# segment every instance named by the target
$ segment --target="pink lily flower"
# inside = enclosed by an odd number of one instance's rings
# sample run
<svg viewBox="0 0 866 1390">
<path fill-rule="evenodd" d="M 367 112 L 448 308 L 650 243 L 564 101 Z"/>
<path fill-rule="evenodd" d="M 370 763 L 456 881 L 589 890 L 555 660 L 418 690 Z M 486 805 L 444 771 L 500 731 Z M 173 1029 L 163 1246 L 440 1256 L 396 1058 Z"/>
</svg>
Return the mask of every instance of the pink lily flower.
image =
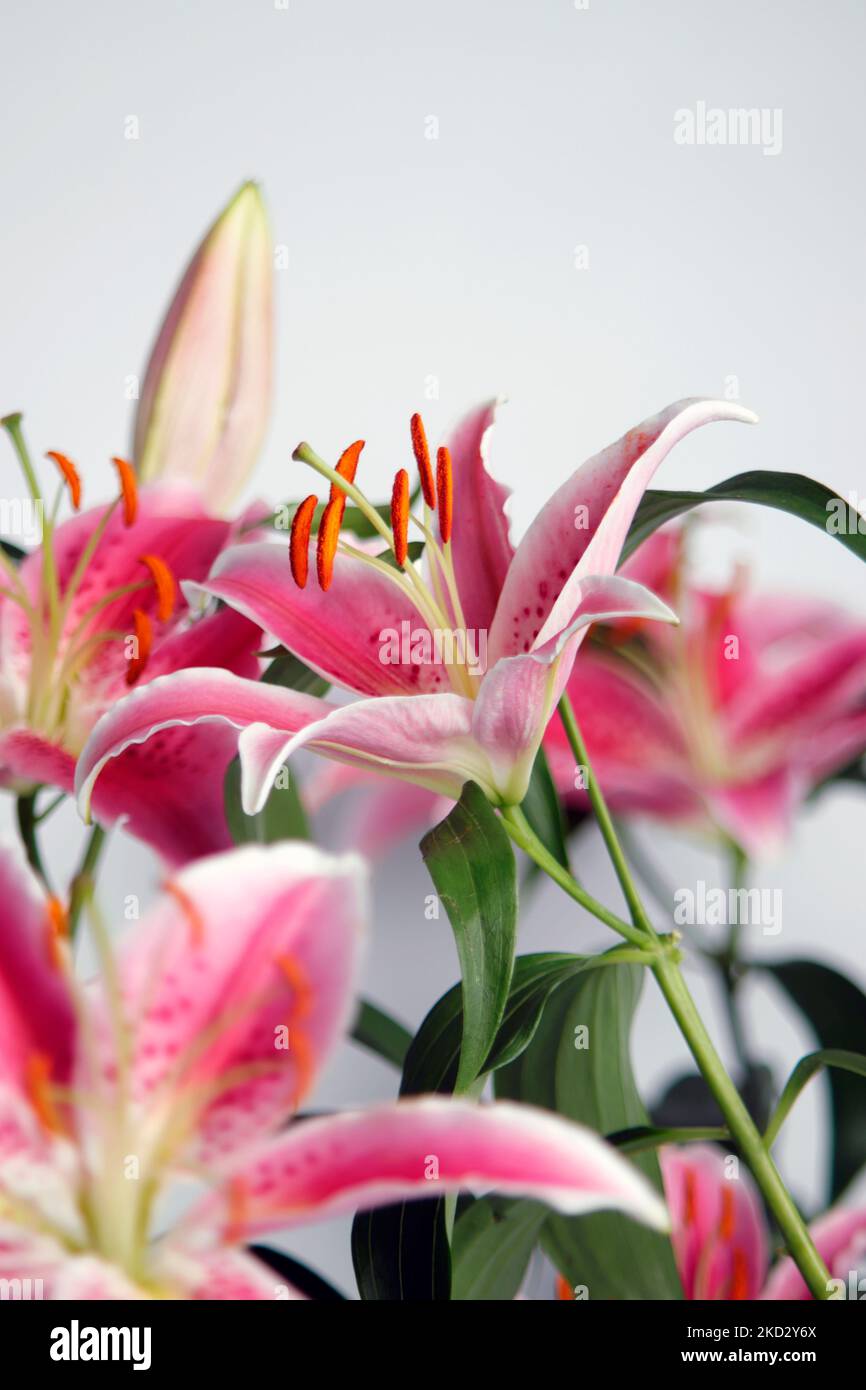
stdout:
<svg viewBox="0 0 866 1390">
<path fill-rule="evenodd" d="M 754 858 L 775 853 L 789 833 L 795 812 L 817 784 L 866 750 L 866 626 L 830 603 L 750 592 L 739 575 L 730 589 L 716 592 L 690 585 L 682 572 L 683 529 L 672 528 L 658 533 L 637 550 L 622 572 L 651 585 L 676 605 L 682 623 L 675 633 L 640 624 L 639 644 L 623 642 L 619 631 L 582 649 L 568 687 L 595 772 L 613 808 L 723 831 Z M 552 771 L 561 791 L 576 800 L 573 760 L 562 730 L 555 721 L 545 742 Z"/>
<path fill-rule="evenodd" d="M 636 618 L 676 621 L 669 608 L 641 585 L 614 574 L 625 535 L 644 489 L 672 446 L 695 427 L 716 419 L 753 421 L 751 413 L 726 402 L 686 401 L 668 408 L 583 465 L 549 500 L 510 559 L 503 505 L 506 493 L 485 470 L 486 442 L 495 407 L 487 405 L 462 424 L 449 448 L 439 448 L 435 484 L 422 425 L 415 416 L 412 437 L 426 504 L 425 518 L 416 522 L 426 541 L 427 577 L 422 576 L 407 557 L 408 475 L 401 469 L 395 480 L 390 531 L 353 482 L 362 441 L 349 448 L 332 470 L 304 444 L 295 453 L 331 482 L 332 493 L 320 526 L 315 556 L 318 585 L 307 587 L 314 494 L 301 503 L 295 518 L 289 562 L 279 547 L 268 543 L 236 548 L 222 556 L 201 590 L 248 616 L 319 672 L 363 698 L 343 706 L 217 672 L 185 672 L 136 691 L 101 720 L 78 761 L 77 790 L 85 816 L 94 785 L 111 759 L 165 727 L 221 718 L 239 730 L 243 803 L 249 813 L 262 807 L 277 771 L 298 748 L 307 747 L 339 761 L 406 780 L 453 799 L 468 779 L 475 780 L 494 804 L 518 804 L 525 794 L 536 752 L 590 624 Z M 396 566 L 338 539 L 346 493 L 361 508 L 394 552 Z M 432 505 L 438 512 L 438 534 L 434 534 Z"/>
<path fill-rule="evenodd" d="M 672 1221 L 674 1251 L 686 1298 L 701 1300 L 804 1300 L 812 1297 L 794 1262 L 787 1255 L 777 1263 L 767 1280 L 768 1240 L 762 1205 L 754 1183 L 741 1163 L 736 1177 L 727 1175 L 729 1159 L 715 1146 L 693 1145 L 686 1147 L 667 1146 L 659 1152 L 665 1190 Z M 817 1249 L 835 1281 L 833 1298 L 861 1297 L 866 1288 L 866 1209 L 836 1209 L 827 1213 L 809 1228 Z"/>
<path fill-rule="evenodd" d="M 299 1297 L 245 1250 L 250 1241 L 288 1226 L 386 1203 L 466 1189 L 529 1195 L 573 1214 L 608 1207 L 665 1230 L 665 1205 L 638 1171 L 593 1133 L 555 1116 L 513 1104 L 478 1105 L 446 1098 L 423 1098 L 286 1125 L 343 1037 L 353 1011 L 353 994 L 366 918 L 366 874 L 357 857 L 333 858 L 306 844 L 286 843 L 268 848 L 254 846 L 201 860 L 165 885 L 164 895 L 114 954 L 103 940 L 101 977 L 85 990 L 72 974 L 56 903 L 47 902 L 17 848 L 0 853 L 0 1276 L 43 1280 L 43 1296 L 55 1299 L 259 1299 Z M 169 1222 L 165 1197 L 185 1194 L 183 1212 Z"/>
<path fill-rule="evenodd" d="M 130 464 L 117 459 L 122 487 L 117 501 L 81 513 L 57 525 L 46 516 L 42 546 L 28 555 L 17 570 L 8 562 L 0 574 L 0 783 L 20 794 L 44 784 L 72 792 L 76 760 L 96 722 L 135 685 L 146 686 L 153 678 L 194 666 L 219 667 L 250 679 L 258 673 L 261 632 L 252 622 L 227 609 L 194 619 L 178 587 L 178 579 L 203 579 L 219 552 L 238 534 L 233 524 L 208 516 L 196 494 L 176 486 L 154 485 L 138 493 Z M 235 750 L 229 731 L 175 728 L 143 759 L 136 752 L 116 762 L 100 786 L 93 810 L 102 823 L 128 816 L 130 830 L 173 862 L 231 846 L 223 808 L 222 778 Z M 81 499 L 81 482 L 71 461 L 56 454 L 76 511 Z"/>
<path fill-rule="evenodd" d="M 159 331 L 145 374 L 135 422 L 133 458 L 141 482 L 178 482 L 196 489 L 211 514 L 227 515 L 247 479 L 260 451 L 270 409 L 273 347 L 273 254 L 266 212 L 258 186 L 247 181 L 213 223 L 189 263 Z"/>
</svg>

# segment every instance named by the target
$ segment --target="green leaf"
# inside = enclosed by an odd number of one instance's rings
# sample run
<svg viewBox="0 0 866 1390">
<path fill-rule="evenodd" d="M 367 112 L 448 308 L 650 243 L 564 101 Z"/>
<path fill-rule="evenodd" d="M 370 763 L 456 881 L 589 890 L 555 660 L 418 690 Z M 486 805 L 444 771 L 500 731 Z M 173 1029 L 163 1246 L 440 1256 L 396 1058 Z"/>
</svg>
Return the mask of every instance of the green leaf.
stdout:
<svg viewBox="0 0 866 1390">
<path fill-rule="evenodd" d="M 847 502 L 829 488 L 813 479 L 795 473 L 758 470 L 737 475 L 713 486 L 704 492 L 687 492 L 650 490 L 645 493 L 632 523 L 622 554 L 624 561 L 643 540 L 668 521 L 706 502 L 719 501 L 739 501 L 767 506 L 797 516 L 833 536 L 862 560 L 866 560 L 866 519 L 860 531 L 856 513 L 850 510 Z M 845 518 L 845 529 L 837 528 L 833 520 L 838 516 Z"/>
<path fill-rule="evenodd" d="M 777 980 L 809 1022 L 822 1048 L 853 1053 L 866 1053 L 866 995 L 850 980 L 828 966 L 807 960 L 790 960 L 761 966 Z M 828 1072 L 832 1117 L 832 1151 L 829 1202 L 835 1202 L 866 1162 L 866 1098 L 861 1077 L 846 1071 L 833 1070 Z"/>
<path fill-rule="evenodd" d="M 765 1141 L 768 1147 L 772 1146 L 786 1118 L 803 1089 L 812 1077 L 825 1068 L 836 1068 L 866 1078 L 866 1055 L 835 1049 L 823 1049 L 802 1057 L 793 1070 L 784 1088 L 765 1135 Z"/>
<path fill-rule="evenodd" d="M 421 842 L 421 852 L 452 926 L 460 962 L 464 1005 L 462 1047 L 454 1090 L 465 1091 L 478 1075 L 499 1029 L 509 992 L 513 966 L 517 918 L 517 894 L 515 860 L 511 844 L 501 822 L 479 787 L 471 782 L 465 785 L 460 800 L 446 819 L 427 834 Z"/>
<path fill-rule="evenodd" d="M 543 748 L 538 749 L 529 786 L 521 807 L 531 827 L 546 848 L 563 867 L 569 868 L 562 808 Z"/>
<path fill-rule="evenodd" d="M 407 547 L 408 559 L 413 562 L 417 561 L 423 553 L 425 543 L 422 541 L 409 541 Z M 397 561 L 393 550 L 385 550 L 379 554 L 376 558 L 393 568 L 398 569 Z"/>
<path fill-rule="evenodd" d="M 237 758 L 232 761 L 227 770 L 224 785 L 224 801 L 227 823 L 235 845 L 250 843 L 268 844 L 287 839 L 310 839 L 310 833 L 306 815 L 292 776 L 285 786 L 274 786 L 264 808 L 254 816 L 247 816 L 242 809 L 240 791 L 240 764 Z"/>
<path fill-rule="evenodd" d="M 388 1206 L 357 1214 L 353 1223 L 351 1241 L 352 1257 L 361 1299 L 365 1301 L 440 1301 L 449 1299 L 451 1290 L 451 1258 L 445 1222 L 445 1197 Z"/>
<path fill-rule="evenodd" d="M 634 1082 L 629 1053 L 630 1031 L 644 973 L 634 967 L 582 973 L 557 989 L 548 1003 L 532 1041 L 515 1063 L 496 1073 L 497 1093 L 543 1106 L 586 1125 L 601 1135 L 647 1125 L 648 1119 Z M 581 1217 L 548 1216 L 541 1236 L 547 1253 L 571 1285 L 586 1285 L 593 1300 L 681 1299 L 682 1292 L 669 1240 L 616 1213 L 605 1212 Z M 661 1191 L 661 1178 L 655 1153 L 646 1152 L 633 1161 Z"/>
<path fill-rule="evenodd" d="M 25 558 L 27 553 L 24 549 L 9 541 L 0 538 L 0 548 L 17 566 Z"/>
<path fill-rule="evenodd" d="M 541 953 L 516 957 L 511 988 L 500 1027 L 482 1070 L 487 1072 L 514 1061 L 529 1044 L 541 1018 L 545 1003 L 557 986 L 584 971 L 629 962 L 633 954 L 629 947 L 616 947 L 603 954 L 587 957 L 561 953 Z M 435 1092 L 452 1093 L 456 1079 L 462 1032 L 462 991 L 459 985 L 446 992 L 428 1013 L 411 1044 L 406 1056 L 400 1091 L 403 1096 Z"/>
<path fill-rule="evenodd" d="M 323 696 L 330 689 L 330 683 L 309 667 L 295 655 L 283 650 L 274 659 L 261 678 L 263 682 L 276 685 L 310 695 Z"/>
<path fill-rule="evenodd" d="M 434 1199 L 420 1203 L 407 1203 L 357 1217 L 353 1227 L 353 1256 L 362 1298 L 402 1299 L 401 1289 L 425 1289 L 425 1298 L 442 1297 L 441 1290 L 448 1277 L 442 1247 L 448 1248 L 443 1207 Z M 511 988 L 501 1024 L 485 1064 L 485 1070 L 514 1058 L 528 1044 L 540 1017 L 544 1002 L 556 986 L 579 971 L 618 961 L 629 948 L 616 948 L 602 956 L 584 957 L 552 953 L 517 958 Z M 406 1053 L 400 1092 L 401 1096 L 453 1091 L 457 1078 L 463 1028 L 461 985 L 454 986 L 432 1007 Z M 419 1206 L 428 1210 L 426 1216 L 416 1214 Z"/>
<path fill-rule="evenodd" d="M 275 1271 L 280 1277 L 280 1281 L 304 1294 L 306 1298 L 316 1301 L 345 1301 L 345 1295 L 307 1266 L 282 1252 L 263 1245 L 250 1245 L 249 1250 L 252 1255 Z"/>
<path fill-rule="evenodd" d="M 412 1035 L 399 1022 L 367 1000 L 361 1000 L 359 1012 L 351 1033 L 354 1041 L 402 1070 L 407 1051 L 412 1041 Z"/>
<path fill-rule="evenodd" d="M 490 1197 L 473 1201 L 456 1220 L 452 1242 L 453 1280 L 452 1298 L 456 1301 L 512 1301 L 518 1291 L 547 1213 L 545 1206 L 526 1200 L 509 1200 Z"/>
</svg>

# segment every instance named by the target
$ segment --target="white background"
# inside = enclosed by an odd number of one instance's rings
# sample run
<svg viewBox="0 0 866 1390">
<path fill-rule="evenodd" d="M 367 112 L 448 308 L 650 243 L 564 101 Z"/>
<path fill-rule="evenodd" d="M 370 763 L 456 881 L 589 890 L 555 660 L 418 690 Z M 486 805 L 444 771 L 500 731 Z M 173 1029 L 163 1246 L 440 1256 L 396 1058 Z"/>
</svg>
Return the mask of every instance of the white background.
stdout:
<svg viewBox="0 0 866 1390">
<path fill-rule="evenodd" d="M 511 397 L 494 444 L 496 472 L 513 486 L 516 536 L 551 489 L 585 456 L 678 396 L 722 393 L 730 376 L 763 421 L 757 429 L 718 425 L 689 438 L 663 468 L 658 485 L 699 488 L 746 468 L 793 469 L 866 493 L 862 462 L 864 7 L 861 0 L 593 1 L 582 11 L 569 0 L 373 0 L 291 0 L 280 10 L 269 0 L 5 3 L 3 15 L 3 226 L 0 412 L 23 408 L 33 449 L 61 448 L 80 461 L 91 501 L 112 491 L 109 455 L 127 449 L 133 408 L 124 393 L 127 376 L 138 373 L 174 282 L 203 228 L 243 177 L 263 180 L 277 243 L 288 247 L 288 268 L 276 275 L 279 344 L 274 421 L 252 491 L 278 498 L 307 490 L 289 456 L 302 435 L 328 456 L 357 436 L 367 438 L 363 479 L 376 493 L 407 460 L 407 418 L 420 406 L 434 437 L 471 403 L 502 391 Z M 835 790 L 802 817 L 788 854 L 754 880 L 784 889 L 783 933 L 749 942 L 758 953 L 816 955 L 865 980 L 861 899 L 864 802 L 856 790 Z M 448 924 L 424 921 L 425 876 L 412 846 L 377 869 L 367 993 L 414 1024 L 456 975 Z M 705 567 L 723 570 L 731 554 L 746 554 L 762 584 L 832 596 L 866 617 L 863 569 L 841 546 L 795 520 L 754 510 L 706 533 Z M 783 150 L 774 158 L 757 147 L 682 147 L 673 142 L 674 113 L 701 100 L 711 106 L 782 108 Z M 810 1204 L 821 1192 L 826 1099 L 818 1082 L 790 1121 L 781 1153 L 797 1194 Z M 521 949 L 582 948 L 604 937 L 554 890 L 542 892 L 523 919 Z M 639 1076 L 649 1091 L 683 1066 L 684 1048 L 653 989 L 646 989 L 634 1051 Z M 756 985 L 747 992 L 749 1033 L 784 1072 L 811 1041 L 774 994 Z M 393 1078 L 383 1066 L 348 1047 L 320 1096 L 323 1104 L 391 1095 Z M 116 912 L 125 892 L 152 893 L 158 868 L 143 850 L 117 836 L 104 871 L 104 907 Z M 643 839 L 675 885 L 719 880 L 719 869 L 699 850 L 652 828 Z M 292 1246 L 351 1287 L 345 1222 L 293 1239 Z M 80 829 L 71 810 L 58 817 L 48 844 L 58 863 L 73 863 Z M 577 856 L 590 887 L 617 901 L 600 849 L 590 839 Z M 128 116 L 139 118 L 140 139 L 123 138 Z M 589 268 L 575 269 L 575 247 L 588 247 Z M 428 377 L 439 378 L 439 400 L 424 399 Z"/>
</svg>

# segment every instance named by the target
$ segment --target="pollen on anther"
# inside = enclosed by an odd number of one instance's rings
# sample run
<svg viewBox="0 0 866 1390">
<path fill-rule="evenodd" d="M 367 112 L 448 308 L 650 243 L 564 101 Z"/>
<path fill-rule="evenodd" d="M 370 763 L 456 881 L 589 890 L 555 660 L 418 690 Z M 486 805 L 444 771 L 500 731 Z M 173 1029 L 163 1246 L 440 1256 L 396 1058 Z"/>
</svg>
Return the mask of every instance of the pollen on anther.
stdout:
<svg viewBox="0 0 866 1390">
<path fill-rule="evenodd" d="M 357 440 L 348 446 L 341 455 L 337 463 L 335 471 L 350 484 L 354 482 L 360 456 L 365 444 L 365 440 Z M 342 499 L 344 503 L 346 495 L 336 483 L 332 483 L 329 500 Z"/>
<path fill-rule="evenodd" d="M 329 588 L 332 581 L 334 564 L 345 502 L 341 497 L 328 502 L 324 510 L 319 528 L 317 540 L 317 576 L 320 587 L 324 592 Z"/>
<path fill-rule="evenodd" d="M 416 413 L 411 418 L 410 427 L 413 451 L 418 469 L 422 492 L 425 502 L 432 510 L 436 508 L 436 490 L 434 484 L 433 473 L 425 428 L 420 414 Z"/>
<path fill-rule="evenodd" d="M 131 686 L 137 682 L 145 668 L 152 648 L 153 630 L 151 621 L 148 615 L 139 609 L 135 609 L 133 613 L 134 636 L 135 642 L 135 654 L 129 658 L 128 668 L 126 674 L 126 683 Z"/>
<path fill-rule="evenodd" d="M 446 446 L 441 446 L 437 453 L 437 467 L 436 480 L 438 499 L 439 530 L 443 543 L 448 543 L 451 537 L 453 514 L 453 478 L 450 451 Z"/>
<path fill-rule="evenodd" d="M 297 508 L 292 523 L 290 535 L 290 565 L 293 578 L 298 587 L 302 589 L 306 586 L 308 576 L 309 546 L 312 523 L 318 499 L 314 493 L 304 499 Z"/>
<path fill-rule="evenodd" d="M 111 459 L 117 470 L 119 479 L 123 504 L 123 514 L 125 526 L 130 527 L 134 523 L 137 513 L 137 488 L 135 474 L 132 464 L 119 457 L 115 456 Z"/>
<path fill-rule="evenodd" d="M 146 554 L 139 557 L 141 562 L 149 571 L 156 591 L 157 601 L 157 616 L 161 622 L 167 622 L 172 615 L 174 609 L 176 593 L 176 585 L 174 577 L 168 565 L 160 556 Z"/>
<path fill-rule="evenodd" d="M 391 507 L 391 520 L 395 555 L 398 565 L 404 567 L 408 554 L 409 488 L 408 472 L 404 469 L 400 469 L 395 476 L 392 492 Z"/>
<path fill-rule="evenodd" d="M 82 484 L 80 476 L 73 462 L 65 455 L 57 451 L 47 451 L 46 456 L 55 462 L 59 469 L 67 486 L 73 510 L 79 511 L 82 497 Z"/>
</svg>

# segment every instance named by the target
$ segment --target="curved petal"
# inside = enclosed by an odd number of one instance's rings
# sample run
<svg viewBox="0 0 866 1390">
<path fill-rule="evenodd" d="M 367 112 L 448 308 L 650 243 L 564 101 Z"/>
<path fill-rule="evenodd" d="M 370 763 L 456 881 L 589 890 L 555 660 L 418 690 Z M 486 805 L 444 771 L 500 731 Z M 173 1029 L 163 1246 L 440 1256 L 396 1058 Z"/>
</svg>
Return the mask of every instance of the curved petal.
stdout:
<svg viewBox="0 0 866 1390">
<path fill-rule="evenodd" d="M 477 632 L 489 631 L 513 553 L 505 507 L 512 492 L 492 478 L 488 466 L 488 451 L 497 408 L 501 401 L 492 400 L 469 412 L 454 429 L 448 441 L 452 460 L 454 497 L 451 551 L 460 600 L 467 626 Z"/>
<path fill-rule="evenodd" d="M 805 781 L 791 767 L 779 767 L 748 782 L 729 785 L 718 785 L 705 789 L 705 799 L 712 818 L 751 858 L 772 859 L 781 849 L 790 830 L 795 810 L 806 791 Z"/>
<path fill-rule="evenodd" d="M 666 1195 L 673 1221 L 673 1245 L 686 1299 L 700 1300 L 755 1300 L 763 1283 L 767 1266 L 767 1236 L 760 1197 L 748 1171 L 740 1164 L 737 1177 L 726 1176 L 726 1157 L 719 1149 L 704 1145 L 691 1145 L 687 1148 L 664 1147 L 659 1153 Z"/>
<path fill-rule="evenodd" d="M 155 679 L 135 689 L 97 722 L 76 766 L 75 790 L 82 816 L 89 818 L 94 785 L 108 763 L 133 746 L 146 743 L 162 731 L 177 726 L 223 723 L 240 730 L 260 720 L 288 736 L 334 708 L 320 699 L 240 677 L 216 668 L 195 668 Z M 118 788 L 118 799 L 123 799 L 122 778 Z"/>
<path fill-rule="evenodd" d="M 498 794 L 506 804 L 518 804 L 526 793 L 534 759 L 546 728 L 569 677 L 578 647 L 593 622 L 614 622 L 621 617 L 677 621 L 670 609 L 641 586 L 618 576 L 584 578 L 575 599 L 575 612 L 569 627 L 529 653 L 500 659 L 484 678 L 473 709 L 472 734 L 489 758 Z"/>
<path fill-rule="evenodd" d="M 147 482 L 159 477 L 195 482 L 215 512 L 223 511 L 234 501 L 257 457 L 269 414 L 272 370 L 272 256 L 268 224 L 260 192 L 254 183 L 245 183 L 214 223 L 188 266 L 161 327 L 147 367 L 135 423 L 134 454 L 140 477 Z"/>
<path fill-rule="evenodd" d="M 813 1240 L 833 1279 L 841 1281 L 844 1291 L 837 1286 L 835 1297 L 862 1299 L 864 1286 L 859 1282 L 866 1279 L 866 1207 L 855 1209 L 835 1209 L 825 1214 L 809 1228 Z M 763 1300 L 781 1301 L 790 1300 L 811 1300 L 811 1295 L 794 1261 L 786 1256 L 773 1269 L 761 1296 Z"/>
<path fill-rule="evenodd" d="M 189 1214 L 189 1226 L 206 1235 L 231 1228 L 241 1240 L 288 1223 L 297 1224 L 359 1209 L 462 1190 L 531 1196 L 569 1214 L 612 1207 L 661 1230 L 668 1226 L 664 1204 L 640 1172 L 591 1131 L 533 1107 L 502 1103 L 485 1106 L 443 1098 L 422 1098 L 356 1113 L 306 1121 L 240 1159 L 225 1190 L 208 1196 Z"/>
<path fill-rule="evenodd" d="M 332 857 L 305 843 L 285 842 L 266 847 L 249 846 L 203 860 L 179 874 L 142 925 L 126 939 L 118 966 L 131 1047 L 129 1083 L 133 1100 L 151 1117 L 148 1126 L 159 1130 L 162 1149 L 179 1150 L 193 1136 L 197 1158 L 207 1162 L 247 1145 L 286 1118 L 310 1089 L 350 1022 L 362 933 L 367 921 L 366 874 L 357 856 Z M 115 1080 L 117 1049 L 108 1000 L 98 995 L 93 1003 L 105 1082 Z"/>
<path fill-rule="evenodd" d="M 69 1077 L 75 1038 L 75 1017 L 64 968 L 53 939 L 46 895 L 27 864 L 22 850 L 16 845 L 0 846 L 0 1078 L 26 1093 L 28 1068 L 36 1057 L 44 1058 L 52 1081 L 63 1085 Z"/>
<path fill-rule="evenodd" d="M 456 800 L 466 780 L 476 780 L 493 800 L 498 799 L 488 761 L 472 734 L 472 700 L 453 694 L 410 696 L 362 700 L 337 709 L 289 737 L 263 724 L 255 724 L 243 731 L 239 741 L 242 770 L 242 800 L 247 814 L 253 814 L 263 806 L 278 769 L 302 746 L 333 759 L 385 775 L 399 777 Z"/>
<path fill-rule="evenodd" d="M 630 523 L 651 477 L 672 447 L 694 428 L 713 420 L 755 421 L 752 413 L 728 402 L 684 400 L 667 408 L 582 465 L 553 495 L 535 519 L 517 549 L 504 584 L 489 639 L 490 661 L 528 649 L 537 639 L 540 643 L 567 625 L 575 608 L 574 591 L 582 575 L 614 573 Z"/>
<path fill-rule="evenodd" d="M 274 635 L 283 645 L 328 679 L 362 695 L 431 693 L 451 688 L 442 660 L 404 661 L 390 658 L 402 656 L 401 639 L 404 632 L 407 656 L 414 640 L 430 629 L 398 585 L 362 561 L 340 553 L 336 558 L 332 582 L 326 593 L 312 580 L 302 591 L 292 578 L 287 551 L 281 546 L 267 542 L 234 547 L 221 554 L 206 581 L 194 588 L 220 599 Z"/>
</svg>

